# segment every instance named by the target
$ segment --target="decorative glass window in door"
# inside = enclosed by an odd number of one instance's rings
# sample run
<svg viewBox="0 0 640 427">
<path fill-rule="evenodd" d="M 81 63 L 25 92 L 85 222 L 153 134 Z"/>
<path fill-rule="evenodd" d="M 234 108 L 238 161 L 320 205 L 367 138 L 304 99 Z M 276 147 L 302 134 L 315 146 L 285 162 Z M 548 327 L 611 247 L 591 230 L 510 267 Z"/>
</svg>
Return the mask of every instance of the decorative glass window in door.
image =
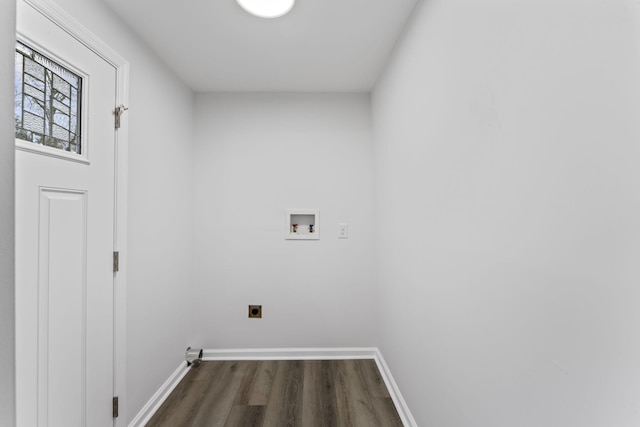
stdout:
<svg viewBox="0 0 640 427">
<path fill-rule="evenodd" d="M 19 42 L 16 46 L 15 61 L 15 137 L 21 140 L 78 154 L 82 152 L 80 125 L 82 82 L 82 78 L 66 68 L 25 45 Z"/>
</svg>

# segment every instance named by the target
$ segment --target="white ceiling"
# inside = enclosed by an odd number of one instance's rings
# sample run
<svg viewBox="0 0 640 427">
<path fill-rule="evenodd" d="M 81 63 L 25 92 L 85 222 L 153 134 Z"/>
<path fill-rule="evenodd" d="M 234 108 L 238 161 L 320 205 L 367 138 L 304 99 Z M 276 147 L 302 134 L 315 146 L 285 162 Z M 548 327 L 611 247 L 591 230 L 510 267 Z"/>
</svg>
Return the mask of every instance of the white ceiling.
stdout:
<svg viewBox="0 0 640 427">
<path fill-rule="evenodd" d="M 367 92 L 371 90 L 408 18 L 418 0 L 297 0 L 293 10 L 286 16 L 275 19 L 262 19 L 249 15 L 233 0 L 104 0 L 118 13 L 187 85 L 197 92 L 226 91 Z"/>
</svg>

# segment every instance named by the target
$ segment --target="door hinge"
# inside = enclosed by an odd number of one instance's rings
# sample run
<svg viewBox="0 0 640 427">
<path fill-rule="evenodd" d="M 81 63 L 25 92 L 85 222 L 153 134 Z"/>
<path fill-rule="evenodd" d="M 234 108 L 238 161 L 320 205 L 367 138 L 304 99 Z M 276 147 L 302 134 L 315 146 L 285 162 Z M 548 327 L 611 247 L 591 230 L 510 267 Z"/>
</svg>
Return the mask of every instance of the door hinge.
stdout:
<svg viewBox="0 0 640 427">
<path fill-rule="evenodd" d="M 114 398 L 113 396 L 113 418 L 117 418 L 119 415 L 119 399 L 116 395 Z"/>
<path fill-rule="evenodd" d="M 118 251 L 114 251 L 113 254 L 113 272 L 118 272 L 119 270 L 119 253 Z"/>
<path fill-rule="evenodd" d="M 115 113 L 114 111 L 115 117 L 115 129 L 119 129 L 121 126 L 121 116 L 124 112 L 128 110 L 124 105 L 120 105 L 115 108 Z"/>
</svg>

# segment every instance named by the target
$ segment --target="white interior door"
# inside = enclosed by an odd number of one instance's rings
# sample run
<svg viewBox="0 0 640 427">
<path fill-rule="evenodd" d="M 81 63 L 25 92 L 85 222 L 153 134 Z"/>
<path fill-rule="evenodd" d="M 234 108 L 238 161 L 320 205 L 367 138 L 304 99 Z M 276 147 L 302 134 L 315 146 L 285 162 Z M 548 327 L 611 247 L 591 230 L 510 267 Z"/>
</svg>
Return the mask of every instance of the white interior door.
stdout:
<svg viewBox="0 0 640 427">
<path fill-rule="evenodd" d="M 19 72 L 24 76 L 15 96 L 22 104 L 16 107 L 16 119 L 21 129 L 16 139 L 16 290 L 17 412 L 18 426 L 58 427 L 113 426 L 112 401 L 114 382 L 114 304 L 112 255 L 114 244 L 114 148 L 115 134 L 113 113 L 116 93 L 116 72 L 113 67 L 23 1 L 18 1 L 18 40 L 24 44 L 23 52 L 16 55 Z M 75 77 L 79 78 L 78 89 L 73 86 Z M 79 101 L 79 107 L 71 107 L 74 101 Z"/>
</svg>

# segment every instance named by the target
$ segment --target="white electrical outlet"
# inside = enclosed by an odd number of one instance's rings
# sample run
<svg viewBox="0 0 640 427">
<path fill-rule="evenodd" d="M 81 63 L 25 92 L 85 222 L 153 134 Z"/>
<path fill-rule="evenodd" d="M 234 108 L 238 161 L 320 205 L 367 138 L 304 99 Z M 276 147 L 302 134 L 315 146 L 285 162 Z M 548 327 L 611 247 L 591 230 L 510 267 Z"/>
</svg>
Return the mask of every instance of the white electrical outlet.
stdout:
<svg viewBox="0 0 640 427">
<path fill-rule="evenodd" d="M 340 223 L 338 226 L 338 238 L 343 239 L 347 239 L 348 237 L 348 224 L 344 223 Z"/>
</svg>

